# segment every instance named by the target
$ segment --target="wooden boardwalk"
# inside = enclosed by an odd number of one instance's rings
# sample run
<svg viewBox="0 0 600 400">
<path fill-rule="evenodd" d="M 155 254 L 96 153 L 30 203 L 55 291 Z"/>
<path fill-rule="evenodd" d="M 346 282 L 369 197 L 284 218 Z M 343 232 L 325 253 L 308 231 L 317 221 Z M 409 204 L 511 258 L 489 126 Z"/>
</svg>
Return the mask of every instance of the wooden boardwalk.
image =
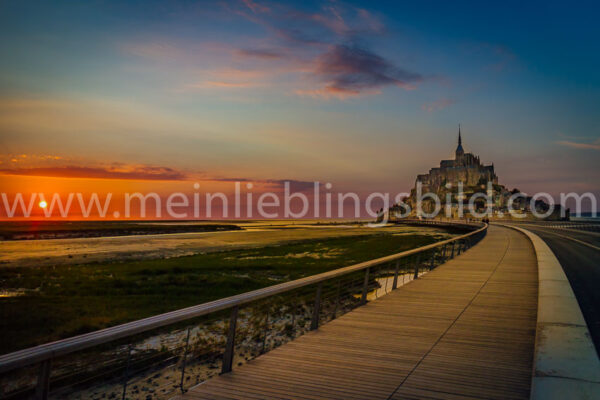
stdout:
<svg viewBox="0 0 600 400">
<path fill-rule="evenodd" d="M 236 369 L 231 373 L 219 376 L 191 389 L 179 400 L 272 399 L 529 399 L 536 324 L 537 296 L 537 265 L 533 247 L 524 235 L 508 228 L 491 226 L 485 239 L 465 253 L 418 279 L 381 298 L 351 312 Z"/>
</svg>

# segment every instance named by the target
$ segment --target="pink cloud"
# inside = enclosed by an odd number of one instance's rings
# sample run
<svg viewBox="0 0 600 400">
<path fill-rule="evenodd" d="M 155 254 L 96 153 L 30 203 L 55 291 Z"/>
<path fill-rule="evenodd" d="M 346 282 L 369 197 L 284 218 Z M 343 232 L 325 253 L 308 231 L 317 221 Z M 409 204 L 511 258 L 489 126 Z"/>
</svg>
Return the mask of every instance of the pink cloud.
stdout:
<svg viewBox="0 0 600 400">
<path fill-rule="evenodd" d="M 352 98 L 368 95 L 376 95 L 381 93 L 381 90 L 362 91 L 339 88 L 332 86 L 326 86 L 326 87 L 315 89 L 299 89 L 294 92 L 297 95 L 323 99 L 328 100 L 332 99 L 345 100 Z"/>
<path fill-rule="evenodd" d="M 330 6 L 325 9 L 330 13 L 326 14 L 320 14 L 318 13 L 307 15 L 307 18 L 327 28 L 333 32 L 339 35 L 343 35 L 347 33 L 350 29 L 346 23 L 340 12 L 335 6 Z"/>
<path fill-rule="evenodd" d="M 247 82 L 235 82 L 213 81 L 205 81 L 203 82 L 189 85 L 190 88 L 212 88 L 210 87 L 217 88 L 247 88 L 254 87 L 258 85 L 257 83 Z"/>
<path fill-rule="evenodd" d="M 242 0 L 243 3 L 254 13 L 266 13 L 270 11 L 270 8 L 266 6 L 262 5 L 257 2 L 250 0 Z"/>
<path fill-rule="evenodd" d="M 186 179 L 186 174 L 168 167 L 138 165 L 116 164 L 118 165 L 107 167 L 88 167 L 74 166 L 52 167 L 17 168 L 5 169 L 1 169 L 0 173 L 11 175 L 36 176 L 71 178 L 113 179 L 140 180 L 161 180 L 176 181 Z"/>
<path fill-rule="evenodd" d="M 285 55 L 282 51 L 270 49 L 237 49 L 235 51 L 236 55 L 243 57 L 260 59 L 267 60 L 275 60 L 282 59 Z"/>
<path fill-rule="evenodd" d="M 560 145 L 572 148 L 578 149 L 599 150 L 600 150 L 600 138 L 593 143 L 584 143 L 569 141 L 557 141 L 556 143 Z"/>
<path fill-rule="evenodd" d="M 202 75 L 204 78 L 190 84 L 186 85 L 186 89 L 205 89 L 209 88 L 236 89 L 241 89 L 269 85 L 274 76 L 285 71 L 289 71 L 289 69 L 278 66 L 273 66 L 261 69 L 247 69 L 225 68 L 202 71 L 199 75 Z"/>
<path fill-rule="evenodd" d="M 429 112 L 432 112 L 441 110 L 446 108 L 456 103 L 456 101 L 452 99 L 447 98 L 444 98 L 440 99 L 430 103 L 426 103 L 421 106 L 422 110 Z"/>
<path fill-rule="evenodd" d="M 368 29 L 376 33 L 380 33 L 384 31 L 385 27 L 382 22 L 368 11 L 364 9 L 358 9 L 357 11 L 364 24 L 368 27 Z"/>
</svg>

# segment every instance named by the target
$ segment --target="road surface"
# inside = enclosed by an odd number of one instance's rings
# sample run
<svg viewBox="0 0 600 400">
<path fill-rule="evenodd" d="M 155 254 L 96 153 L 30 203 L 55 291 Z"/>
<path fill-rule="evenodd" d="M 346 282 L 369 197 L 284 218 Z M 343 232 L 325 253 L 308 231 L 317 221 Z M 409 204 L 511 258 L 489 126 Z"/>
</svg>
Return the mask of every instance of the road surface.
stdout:
<svg viewBox="0 0 600 400">
<path fill-rule="evenodd" d="M 596 350 L 600 357 L 600 232 L 589 230 L 578 229 L 581 224 L 567 225 L 567 228 L 559 228 L 550 223 L 537 222 L 535 223 L 522 223 L 518 225 L 535 233 L 543 239 L 553 251 L 561 264 L 574 292 L 590 331 Z"/>
</svg>

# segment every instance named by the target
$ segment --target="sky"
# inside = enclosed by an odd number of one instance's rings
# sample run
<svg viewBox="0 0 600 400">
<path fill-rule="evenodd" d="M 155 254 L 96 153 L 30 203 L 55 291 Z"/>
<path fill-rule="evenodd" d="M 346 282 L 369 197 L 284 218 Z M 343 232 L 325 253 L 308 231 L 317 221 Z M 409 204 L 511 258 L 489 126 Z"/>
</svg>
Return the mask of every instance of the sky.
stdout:
<svg viewBox="0 0 600 400">
<path fill-rule="evenodd" d="M 315 181 L 329 182 L 338 190 L 366 193 L 372 191 L 396 193 L 410 191 L 416 177 L 453 155 L 460 122 L 465 150 L 480 156 L 484 163 L 494 163 L 501 184 L 530 193 L 590 192 L 600 197 L 600 45 L 599 6 L 591 2 L 491 2 L 309 1 L 283 2 L 236 0 L 232 1 L 3 1 L 0 5 L 0 181 L 3 191 L 89 191 L 99 188 L 154 190 L 188 189 L 194 181 L 212 189 L 239 179 L 269 188 L 289 179 L 301 186 Z"/>
</svg>

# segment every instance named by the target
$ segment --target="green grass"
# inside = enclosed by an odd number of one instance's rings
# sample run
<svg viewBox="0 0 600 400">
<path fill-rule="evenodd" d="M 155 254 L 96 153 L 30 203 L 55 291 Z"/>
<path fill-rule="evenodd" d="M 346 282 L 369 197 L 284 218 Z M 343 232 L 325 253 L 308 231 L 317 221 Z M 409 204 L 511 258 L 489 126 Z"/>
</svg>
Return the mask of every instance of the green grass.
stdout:
<svg viewBox="0 0 600 400">
<path fill-rule="evenodd" d="M 330 270 L 431 243 L 437 239 L 429 235 L 397 236 L 383 234 L 304 241 L 297 243 L 255 249 L 228 251 L 168 259 L 101 264 L 31 268 L 0 268 L 0 285 L 3 289 L 16 288 L 31 289 L 21 296 L 0 298 L 0 354 L 59 339 L 244 292 Z M 317 254 L 325 257 L 315 258 Z"/>
</svg>

